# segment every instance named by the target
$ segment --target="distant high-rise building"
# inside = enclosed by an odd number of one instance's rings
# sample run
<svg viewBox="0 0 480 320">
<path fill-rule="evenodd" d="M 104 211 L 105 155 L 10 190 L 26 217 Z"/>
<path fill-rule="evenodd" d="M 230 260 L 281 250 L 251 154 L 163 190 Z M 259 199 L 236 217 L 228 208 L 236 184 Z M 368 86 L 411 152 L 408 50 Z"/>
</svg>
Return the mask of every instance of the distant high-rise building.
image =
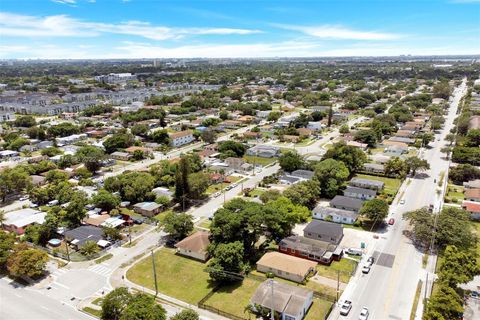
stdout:
<svg viewBox="0 0 480 320">
<path fill-rule="evenodd" d="M 155 67 L 159 67 L 160 65 L 160 61 L 158 59 L 154 59 L 153 62 L 153 66 Z"/>
</svg>

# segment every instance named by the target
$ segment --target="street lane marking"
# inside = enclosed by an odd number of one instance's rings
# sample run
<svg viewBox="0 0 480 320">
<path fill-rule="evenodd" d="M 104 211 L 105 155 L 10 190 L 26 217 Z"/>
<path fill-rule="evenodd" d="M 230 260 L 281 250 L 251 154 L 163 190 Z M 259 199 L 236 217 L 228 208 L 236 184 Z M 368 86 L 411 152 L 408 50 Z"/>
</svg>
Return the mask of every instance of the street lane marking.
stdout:
<svg viewBox="0 0 480 320">
<path fill-rule="evenodd" d="M 69 290 L 70 288 L 67 286 L 57 282 L 53 282 L 54 285 L 59 286 L 65 289 Z"/>
</svg>

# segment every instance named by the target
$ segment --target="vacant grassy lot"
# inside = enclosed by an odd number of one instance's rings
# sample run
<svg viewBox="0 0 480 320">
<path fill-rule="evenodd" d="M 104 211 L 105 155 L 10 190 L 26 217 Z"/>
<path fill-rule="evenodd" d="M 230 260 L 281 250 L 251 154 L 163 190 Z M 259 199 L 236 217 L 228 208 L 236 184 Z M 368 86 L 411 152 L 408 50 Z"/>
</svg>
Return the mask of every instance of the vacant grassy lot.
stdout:
<svg viewBox="0 0 480 320">
<path fill-rule="evenodd" d="M 305 320 L 317 320 L 324 319 L 327 311 L 333 303 L 331 302 L 317 298 L 314 298 L 313 303 L 310 308 L 305 318 Z"/>
<path fill-rule="evenodd" d="M 174 250 L 165 248 L 157 251 L 154 255 L 156 268 L 158 290 L 162 293 L 192 304 L 196 304 L 200 300 L 213 288 L 209 281 L 209 276 L 207 272 L 204 272 L 205 264 L 197 261 L 176 255 Z M 151 289 L 155 289 L 151 257 L 150 255 L 139 262 L 127 271 L 127 278 L 131 281 Z"/>
<path fill-rule="evenodd" d="M 340 281 L 345 283 L 349 283 L 348 282 L 355 267 L 355 262 L 351 260 L 343 258 L 339 261 L 333 261 L 330 266 L 321 265 L 319 264 L 317 268 L 318 275 L 328 278 L 332 279 L 337 280 L 337 271 L 340 271 Z"/>
<path fill-rule="evenodd" d="M 265 166 L 274 162 L 277 161 L 277 158 L 266 158 L 247 155 L 246 155 L 242 158 L 248 163 L 257 164 L 263 166 Z"/>
<path fill-rule="evenodd" d="M 223 287 L 208 299 L 205 304 L 240 317 L 248 318 L 248 313 L 245 312 L 245 308 L 249 303 L 250 299 L 260 284 L 261 282 L 247 278 L 242 282 L 240 282 L 229 285 Z"/>
<path fill-rule="evenodd" d="M 450 203 L 448 202 L 458 203 L 462 202 L 464 199 L 464 187 L 451 184 L 449 184 L 447 188 L 447 192 L 445 196 L 445 202 Z"/>
</svg>

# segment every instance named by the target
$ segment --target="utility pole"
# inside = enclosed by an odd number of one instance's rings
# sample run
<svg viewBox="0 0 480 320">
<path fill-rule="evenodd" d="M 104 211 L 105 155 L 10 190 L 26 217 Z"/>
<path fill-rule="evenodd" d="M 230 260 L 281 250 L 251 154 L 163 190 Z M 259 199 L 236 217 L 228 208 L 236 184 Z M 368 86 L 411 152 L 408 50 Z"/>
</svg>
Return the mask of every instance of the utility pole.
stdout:
<svg viewBox="0 0 480 320">
<path fill-rule="evenodd" d="M 271 320 L 275 320 L 274 315 L 275 312 L 274 307 L 274 300 L 275 302 L 274 295 L 274 280 L 272 279 L 270 280 L 271 290 L 271 295 L 272 293 L 271 300 Z"/>
<path fill-rule="evenodd" d="M 131 224 L 130 223 L 128 224 L 129 230 L 129 243 L 131 246 L 132 241 L 131 234 Z"/>
<path fill-rule="evenodd" d="M 152 261 L 153 269 L 154 278 L 155 290 L 155 297 L 157 297 L 158 293 L 158 289 L 157 278 L 155 265 L 154 254 L 152 249 L 151 252 Z"/>
<path fill-rule="evenodd" d="M 67 241 L 65 239 L 65 243 L 67 258 L 70 263 L 71 259 L 70 261 L 69 249 L 69 246 Z"/>
<path fill-rule="evenodd" d="M 340 270 L 337 270 L 337 284 L 336 297 L 336 301 L 340 300 L 339 299 L 339 280 Z"/>
</svg>

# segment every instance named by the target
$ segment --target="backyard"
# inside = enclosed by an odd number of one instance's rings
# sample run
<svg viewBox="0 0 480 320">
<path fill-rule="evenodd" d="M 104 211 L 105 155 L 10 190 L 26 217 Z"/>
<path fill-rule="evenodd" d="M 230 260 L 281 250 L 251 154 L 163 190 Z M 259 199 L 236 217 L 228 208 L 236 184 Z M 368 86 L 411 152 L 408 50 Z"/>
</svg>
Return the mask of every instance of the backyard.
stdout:
<svg viewBox="0 0 480 320">
<path fill-rule="evenodd" d="M 400 187 L 402 183 L 402 180 L 394 178 L 390 178 L 379 176 L 370 175 L 364 174 L 358 174 L 354 177 L 358 178 L 374 180 L 384 182 L 384 189 L 382 193 L 380 194 L 380 198 L 384 199 L 390 203 L 392 202 Z"/>
<path fill-rule="evenodd" d="M 330 266 L 320 265 L 320 263 L 317 267 L 317 275 L 321 276 L 335 280 L 337 280 L 337 272 L 340 271 L 340 281 L 344 283 L 348 283 L 351 276 L 351 274 L 354 270 L 356 263 L 349 259 L 344 258 L 339 261 L 333 261 Z"/>
<path fill-rule="evenodd" d="M 274 163 L 276 160 L 277 162 L 277 158 L 266 158 L 254 156 L 246 155 L 244 155 L 243 159 L 248 163 L 264 166 Z"/>
<path fill-rule="evenodd" d="M 464 199 L 464 187 L 451 184 L 448 184 L 446 196 L 445 194 L 445 202 L 448 203 L 452 202 L 455 203 L 461 203 Z"/>
</svg>

